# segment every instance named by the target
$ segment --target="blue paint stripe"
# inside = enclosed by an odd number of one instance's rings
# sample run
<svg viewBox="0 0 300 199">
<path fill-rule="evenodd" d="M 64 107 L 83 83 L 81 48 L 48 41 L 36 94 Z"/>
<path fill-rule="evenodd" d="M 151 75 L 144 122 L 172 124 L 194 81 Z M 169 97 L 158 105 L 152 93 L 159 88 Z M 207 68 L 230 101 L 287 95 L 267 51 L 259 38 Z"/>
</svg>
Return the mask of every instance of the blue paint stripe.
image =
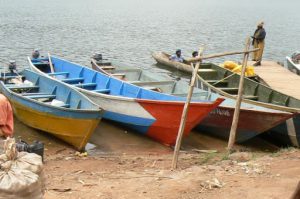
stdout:
<svg viewBox="0 0 300 199">
<path fill-rule="evenodd" d="M 143 134 L 146 134 L 149 128 L 155 121 L 154 119 L 143 118 L 132 116 L 126 115 L 108 111 L 106 111 L 103 116 L 103 118 L 121 123 L 122 125 L 127 126 Z"/>
</svg>

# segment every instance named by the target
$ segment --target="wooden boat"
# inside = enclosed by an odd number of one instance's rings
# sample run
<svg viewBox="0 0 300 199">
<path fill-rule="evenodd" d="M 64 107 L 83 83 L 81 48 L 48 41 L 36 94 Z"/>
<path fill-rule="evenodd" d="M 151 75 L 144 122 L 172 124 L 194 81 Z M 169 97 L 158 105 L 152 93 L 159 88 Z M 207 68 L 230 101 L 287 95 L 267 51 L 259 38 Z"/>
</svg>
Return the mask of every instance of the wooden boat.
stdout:
<svg viewBox="0 0 300 199">
<path fill-rule="evenodd" d="M 32 69 L 49 77 L 54 77 L 59 80 L 70 85 L 83 93 L 106 111 L 103 117 L 110 120 L 117 122 L 133 129 L 140 133 L 145 134 L 154 139 L 166 145 L 171 145 L 175 144 L 183 108 L 185 99 L 184 97 L 174 96 L 157 92 L 140 87 L 103 74 L 86 67 L 52 56 L 51 59 L 54 71 L 51 72 L 51 68 L 49 64 L 49 60 L 37 59 L 29 59 L 30 65 Z M 186 135 L 208 114 L 223 101 L 222 97 L 214 100 L 202 100 L 194 101 L 190 104 L 190 108 L 184 134 Z"/>
<path fill-rule="evenodd" d="M 165 87 L 165 82 L 170 81 L 170 77 L 156 74 L 131 67 L 120 63 L 103 61 L 104 60 L 91 59 L 92 68 L 105 74 L 117 77 L 121 77 L 120 74 L 122 74 L 122 79 L 130 82 L 137 83 L 140 85 L 154 86 L 155 89 L 165 93 L 176 95 L 185 96 L 187 95 L 188 87 L 188 83 L 184 81 L 173 81 L 173 85 L 170 87 Z M 282 112 L 245 103 L 243 102 L 240 115 L 241 120 L 238 126 L 237 142 L 243 142 L 273 127 L 291 117 L 293 117 L 291 113 Z M 213 135 L 227 139 L 230 131 L 235 104 L 235 100 L 229 98 L 225 98 L 225 101 L 207 116 L 197 127 L 202 132 L 206 132 Z M 201 96 L 209 97 L 211 99 L 216 99 L 221 96 L 215 93 L 211 93 L 207 91 L 198 88 L 194 88 L 194 92 L 193 97 L 198 98 Z M 154 81 L 155 85 L 151 85 Z"/>
<path fill-rule="evenodd" d="M 169 60 L 169 58 L 171 55 L 164 52 L 154 52 L 152 55 L 153 58 L 160 64 L 174 68 L 178 69 L 179 70 L 184 72 L 191 73 L 193 72 L 193 70 L 189 64 L 189 63 L 184 60 L 184 62 L 183 63 Z M 210 72 L 207 70 L 203 70 L 203 68 L 199 69 L 199 72 L 205 71 Z"/>
<path fill-rule="evenodd" d="M 287 62 L 287 66 L 289 70 L 299 75 L 300 75 L 300 62 L 298 63 L 295 62 L 292 58 L 292 57 L 287 56 L 286 58 Z"/>
<path fill-rule="evenodd" d="M 269 87 L 247 78 L 245 78 L 244 85 L 244 91 L 243 102 L 245 102 L 259 106 L 287 112 L 294 114 L 293 118 L 287 120 L 271 129 L 273 136 L 278 138 L 282 144 L 299 146 L 300 140 L 300 100 L 290 96 L 288 96 Z M 203 63 L 199 71 L 200 81 L 198 85 L 202 89 L 217 93 L 232 99 L 235 99 L 238 92 L 238 87 L 240 75 L 239 75 L 217 65 L 210 63 Z M 173 62 L 169 61 L 166 53 L 154 53 L 153 56 L 158 63 L 176 68 L 178 64 L 173 64 Z M 181 66 L 187 68 L 191 66 L 181 63 Z"/>
<path fill-rule="evenodd" d="M 24 84 L 21 80 L 18 84 L 8 83 L 10 79 L 16 78 L 16 76 L 6 76 L 4 81 L 0 81 L 0 87 L 1 91 L 9 100 L 12 104 L 15 114 L 20 121 L 29 126 L 49 133 L 62 140 L 72 145 L 78 150 L 82 150 L 85 146 L 100 120 L 103 112 L 100 108 L 79 92 L 64 84 L 58 81 L 50 79 L 44 76 L 25 69 L 22 73 L 23 80 L 25 78 Z"/>
</svg>

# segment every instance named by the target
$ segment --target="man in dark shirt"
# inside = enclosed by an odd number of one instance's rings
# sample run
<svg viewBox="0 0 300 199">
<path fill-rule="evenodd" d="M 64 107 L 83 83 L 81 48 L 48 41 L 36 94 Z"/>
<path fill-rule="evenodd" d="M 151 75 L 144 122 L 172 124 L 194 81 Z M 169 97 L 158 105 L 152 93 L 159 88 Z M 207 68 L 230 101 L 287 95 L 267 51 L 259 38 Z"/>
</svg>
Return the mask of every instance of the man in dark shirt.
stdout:
<svg viewBox="0 0 300 199">
<path fill-rule="evenodd" d="M 258 22 L 257 29 L 255 31 L 253 37 L 252 35 L 253 40 L 252 44 L 254 47 L 255 48 L 259 48 L 260 50 L 253 53 L 253 61 L 255 61 L 257 62 L 253 65 L 256 66 L 260 66 L 261 64 L 262 57 L 265 43 L 264 41 L 266 36 L 266 32 L 264 28 L 263 29 L 264 23 L 265 22 L 260 22 L 259 24 Z"/>
</svg>

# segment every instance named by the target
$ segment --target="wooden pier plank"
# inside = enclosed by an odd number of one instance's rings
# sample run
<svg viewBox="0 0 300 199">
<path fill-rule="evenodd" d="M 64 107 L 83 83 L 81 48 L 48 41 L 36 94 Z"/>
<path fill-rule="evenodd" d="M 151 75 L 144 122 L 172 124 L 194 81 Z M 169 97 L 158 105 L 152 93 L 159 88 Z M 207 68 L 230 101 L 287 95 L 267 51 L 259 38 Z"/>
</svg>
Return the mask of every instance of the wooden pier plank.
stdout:
<svg viewBox="0 0 300 199">
<path fill-rule="evenodd" d="M 300 99 L 300 87 L 299 89 L 300 81 L 300 77 L 296 74 L 291 72 L 287 69 L 277 63 L 273 61 L 262 61 L 262 65 L 260 66 L 255 67 L 255 73 L 269 86 L 275 90 L 290 96 Z M 255 63 L 250 61 L 248 65 L 252 65 Z"/>
</svg>

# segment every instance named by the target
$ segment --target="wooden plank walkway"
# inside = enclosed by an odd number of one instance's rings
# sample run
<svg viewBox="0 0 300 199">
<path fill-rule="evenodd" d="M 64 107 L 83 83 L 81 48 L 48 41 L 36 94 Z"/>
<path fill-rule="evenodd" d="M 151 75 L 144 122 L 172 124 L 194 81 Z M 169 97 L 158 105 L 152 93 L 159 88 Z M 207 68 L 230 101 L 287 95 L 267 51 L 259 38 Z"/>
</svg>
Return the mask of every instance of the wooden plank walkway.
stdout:
<svg viewBox="0 0 300 199">
<path fill-rule="evenodd" d="M 277 63 L 273 61 L 262 61 L 262 65 L 260 66 L 255 67 L 254 71 L 267 85 L 275 90 L 276 90 L 290 96 L 300 99 L 300 77 L 296 74 L 291 72 L 287 69 Z M 253 65 L 254 63 L 255 62 L 249 61 L 248 65 Z"/>
</svg>

